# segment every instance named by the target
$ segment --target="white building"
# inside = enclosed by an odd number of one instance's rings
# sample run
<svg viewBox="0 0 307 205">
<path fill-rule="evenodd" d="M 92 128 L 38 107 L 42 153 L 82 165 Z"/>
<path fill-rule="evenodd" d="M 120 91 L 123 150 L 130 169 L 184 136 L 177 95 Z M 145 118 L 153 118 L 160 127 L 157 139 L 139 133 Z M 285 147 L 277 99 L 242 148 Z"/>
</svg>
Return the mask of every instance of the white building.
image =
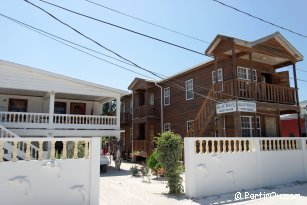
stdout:
<svg viewBox="0 0 307 205">
<path fill-rule="evenodd" d="M 0 181 L 1 199 L 4 204 L 25 204 L 40 205 L 44 199 L 44 204 L 76 204 L 99 205 L 99 172 L 100 150 L 100 137 L 107 136 L 114 136 L 120 139 L 120 105 L 113 116 L 103 116 L 103 104 L 115 100 L 118 105 L 120 98 L 128 92 L 96 84 L 79 80 L 38 69 L 5 61 L 0 61 Z M 83 151 L 79 151 L 79 145 L 83 147 Z M 61 148 L 56 148 L 59 141 Z M 57 149 L 62 151 L 57 154 Z"/>
</svg>

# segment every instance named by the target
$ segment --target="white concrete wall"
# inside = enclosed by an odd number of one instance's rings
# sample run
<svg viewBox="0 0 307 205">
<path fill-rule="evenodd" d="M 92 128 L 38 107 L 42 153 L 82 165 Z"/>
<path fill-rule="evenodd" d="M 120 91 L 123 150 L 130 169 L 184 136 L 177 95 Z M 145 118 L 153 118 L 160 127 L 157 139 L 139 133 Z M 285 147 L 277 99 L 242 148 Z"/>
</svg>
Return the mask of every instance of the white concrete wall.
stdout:
<svg viewBox="0 0 307 205">
<path fill-rule="evenodd" d="M 21 204 L 28 205 L 53 205 L 57 204 L 62 205 L 99 205 L 99 178 L 100 148 L 100 137 L 90 139 L 90 151 L 89 158 L 58 160 L 31 160 L 29 161 L 19 160 L 15 162 L 11 161 L 0 162 L 0 204 L 11 205 L 17 205 Z M 65 138 L 65 140 L 70 141 L 82 140 L 82 138 Z M 46 138 L 35 138 L 34 140 L 46 141 Z M 13 139 L 16 141 L 27 141 L 24 139 Z M 64 140 L 60 138 L 56 140 Z M 6 139 L 10 141 L 11 139 Z"/>
<path fill-rule="evenodd" d="M 296 181 L 302 181 L 307 180 L 307 158 L 306 139 L 301 139 L 295 138 L 298 146 L 286 150 L 282 150 L 271 145 L 269 149 L 263 149 L 260 144 L 260 139 L 268 139 L 272 140 L 289 139 L 294 140 L 294 138 L 185 138 L 184 144 L 185 156 L 186 186 L 186 194 L 191 197 L 200 197 L 213 195 L 256 188 L 281 184 Z M 196 148 L 196 141 L 202 142 L 203 141 L 220 142 L 242 140 L 249 140 L 250 144 L 250 149 L 240 147 L 240 151 L 226 152 L 225 147 L 222 146 L 209 152 L 208 146 L 206 150 L 201 147 L 198 151 Z"/>
</svg>

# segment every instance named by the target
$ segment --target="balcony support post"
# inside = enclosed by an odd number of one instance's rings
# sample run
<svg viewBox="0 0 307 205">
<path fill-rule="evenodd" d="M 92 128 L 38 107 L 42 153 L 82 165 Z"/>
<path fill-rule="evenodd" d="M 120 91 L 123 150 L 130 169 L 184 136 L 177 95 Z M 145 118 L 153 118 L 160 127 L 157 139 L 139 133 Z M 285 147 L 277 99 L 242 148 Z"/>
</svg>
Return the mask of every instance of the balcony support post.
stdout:
<svg viewBox="0 0 307 205">
<path fill-rule="evenodd" d="M 119 96 L 117 97 L 116 98 L 116 129 L 120 130 L 118 129 L 120 129 L 120 111 L 121 105 L 120 96 Z"/>
<path fill-rule="evenodd" d="M 48 94 L 50 95 L 49 104 L 49 126 L 51 127 L 53 124 L 54 108 L 55 100 L 55 93 L 56 92 L 52 91 Z"/>
<path fill-rule="evenodd" d="M 291 64 L 293 65 L 293 72 L 294 80 L 296 95 L 296 102 L 297 106 L 300 106 L 299 102 L 298 87 L 297 82 L 296 69 L 296 65 L 295 63 Z M 300 112 L 300 108 L 297 114 L 298 116 L 298 125 L 299 137 L 303 136 L 302 135 L 301 131 Z"/>
</svg>

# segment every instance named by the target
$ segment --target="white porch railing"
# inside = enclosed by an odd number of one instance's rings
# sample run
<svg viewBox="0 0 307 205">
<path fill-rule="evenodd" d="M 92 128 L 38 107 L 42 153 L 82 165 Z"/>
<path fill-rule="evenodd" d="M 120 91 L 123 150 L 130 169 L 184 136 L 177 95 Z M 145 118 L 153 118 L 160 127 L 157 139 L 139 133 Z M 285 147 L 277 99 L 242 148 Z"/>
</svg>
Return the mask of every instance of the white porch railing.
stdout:
<svg viewBox="0 0 307 205">
<path fill-rule="evenodd" d="M 116 116 L 106 116 L 84 115 L 62 114 L 54 114 L 52 122 L 50 122 L 49 113 L 35 113 L 13 112 L 0 112 L 0 124 L 8 128 L 39 128 L 46 129 L 50 128 L 50 129 L 54 128 L 65 129 L 112 129 L 116 128 L 117 122 Z"/>
<path fill-rule="evenodd" d="M 17 158 L 22 159 L 26 159 L 26 154 L 28 151 L 30 159 L 37 159 L 38 157 L 38 148 L 32 144 L 30 143 L 26 144 L 23 142 L 21 142 L 17 144 L 9 140 L 21 140 L 23 139 L 19 136 L 15 134 L 1 125 L 0 126 L 0 140 L 6 140 L 4 141 L 0 141 L 0 161 L 3 160 L 3 156 L 6 160 L 10 160 L 13 158 L 16 162 Z M 4 148 L 6 151 L 5 155 L 4 153 Z"/>
</svg>

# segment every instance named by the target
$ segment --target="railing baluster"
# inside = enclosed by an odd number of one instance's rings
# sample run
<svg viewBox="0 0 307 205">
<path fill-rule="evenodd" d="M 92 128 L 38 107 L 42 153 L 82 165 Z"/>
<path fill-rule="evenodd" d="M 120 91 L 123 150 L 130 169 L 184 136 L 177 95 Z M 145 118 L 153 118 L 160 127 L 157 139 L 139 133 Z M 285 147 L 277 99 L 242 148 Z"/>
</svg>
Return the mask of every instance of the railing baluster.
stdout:
<svg viewBox="0 0 307 205">
<path fill-rule="evenodd" d="M 31 159 L 31 151 L 30 144 L 31 146 L 31 141 L 27 141 L 26 144 L 26 156 L 25 160 L 28 161 L 32 160 Z"/>
<path fill-rule="evenodd" d="M 39 161 L 43 160 L 43 141 L 39 141 L 39 146 L 38 155 L 38 159 Z"/>
<path fill-rule="evenodd" d="M 67 159 L 67 141 L 65 140 L 61 141 L 63 142 L 63 148 L 62 155 L 62 159 L 65 160 Z"/>
<path fill-rule="evenodd" d="M 0 162 L 3 162 L 4 152 L 4 141 L 0 141 Z"/>
<path fill-rule="evenodd" d="M 85 149 L 84 158 L 87 159 L 89 158 L 89 141 L 85 141 Z"/>
<path fill-rule="evenodd" d="M 18 149 L 17 148 L 18 142 L 17 141 L 13 141 L 13 148 L 12 152 L 13 158 L 12 156 L 12 161 L 15 162 L 17 161 Z"/>
<path fill-rule="evenodd" d="M 76 141 L 74 141 L 74 159 L 78 159 L 78 142 Z"/>
<path fill-rule="evenodd" d="M 55 160 L 55 142 L 57 141 L 53 140 L 51 142 L 51 154 L 50 158 L 51 160 Z"/>
</svg>

